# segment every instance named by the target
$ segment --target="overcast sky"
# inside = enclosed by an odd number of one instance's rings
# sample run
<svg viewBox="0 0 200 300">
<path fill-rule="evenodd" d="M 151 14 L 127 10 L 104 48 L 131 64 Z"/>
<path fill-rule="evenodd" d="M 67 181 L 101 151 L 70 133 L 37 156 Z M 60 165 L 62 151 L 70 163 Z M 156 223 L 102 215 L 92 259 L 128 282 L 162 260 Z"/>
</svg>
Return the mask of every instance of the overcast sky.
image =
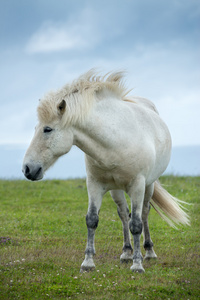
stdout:
<svg viewBox="0 0 200 300">
<path fill-rule="evenodd" d="M 174 146 L 200 144 L 200 41 L 199 37 L 200 27 L 200 0 L 109 0 L 92 1 L 76 0 L 16 0 L 0 0 L 0 103 L 0 144 L 29 143 L 37 121 L 36 110 L 38 99 L 51 89 L 55 89 L 72 80 L 89 69 L 95 67 L 99 68 L 103 72 L 122 69 L 127 71 L 127 86 L 134 89 L 131 94 L 141 96 L 151 99 L 156 105 L 162 117 L 167 124 L 171 132 Z"/>
</svg>

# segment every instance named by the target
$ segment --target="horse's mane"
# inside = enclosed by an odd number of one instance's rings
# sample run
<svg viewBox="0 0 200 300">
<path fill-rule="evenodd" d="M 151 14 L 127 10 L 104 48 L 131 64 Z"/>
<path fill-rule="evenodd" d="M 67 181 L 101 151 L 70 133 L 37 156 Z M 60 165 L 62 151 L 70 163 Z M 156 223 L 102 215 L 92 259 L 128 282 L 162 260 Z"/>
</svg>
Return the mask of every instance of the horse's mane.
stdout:
<svg viewBox="0 0 200 300">
<path fill-rule="evenodd" d="M 69 84 L 64 85 L 64 87 L 57 91 L 53 92 L 49 92 L 40 102 L 38 108 L 38 117 L 40 121 L 47 124 L 58 118 L 57 105 L 64 99 L 66 102 L 66 111 L 62 119 L 63 119 L 64 125 L 82 121 L 96 100 L 101 100 L 103 92 L 104 98 L 106 95 L 111 96 L 117 99 L 124 100 L 124 99 L 128 92 L 123 82 L 124 72 L 110 72 L 103 76 L 101 76 L 93 70 L 91 70 L 86 73 L 82 75 L 76 80 Z"/>
<path fill-rule="evenodd" d="M 74 80 L 72 84 L 64 86 L 64 89 L 67 88 L 69 94 L 77 93 L 78 92 L 82 93 L 86 92 L 86 93 L 89 97 L 90 95 L 94 96 L 94 93 L 104 90 L 104 89 L 109 90 L 116 96 L 121 97 L 125 96 L 127 94 L 127 90 L 126 90 L 122 80 L 124 76 L 124 72 L 121 71 L 117 72 L 110 72 L 106 74 L 103 76 L 99 75 L 93 68 L 92 70 L 90 70 L 86 73 L 82 75 L 76 80 Z"/>
</svg>

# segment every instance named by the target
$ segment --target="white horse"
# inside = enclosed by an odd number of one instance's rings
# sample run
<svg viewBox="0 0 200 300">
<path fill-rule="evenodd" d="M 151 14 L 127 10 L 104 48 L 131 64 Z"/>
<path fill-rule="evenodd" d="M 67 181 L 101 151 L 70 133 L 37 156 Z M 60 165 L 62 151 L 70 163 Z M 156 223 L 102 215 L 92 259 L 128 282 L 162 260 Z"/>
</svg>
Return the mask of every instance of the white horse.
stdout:
<svg viewBox="0 0 200 300">
<path fill-rule="evenodd" d="M 180 200 L 175 199 L 159 184 L 158 179 L 165 170 L 170 160 L 171 144 L 171 138 L 167 127 L 160 117 L 153 103 L 146 99 L 135 97 L 127 97 L 127 91 L 122 81 L 122 72 L 108 74 L 103 77 L 97 76 L 93 71 L 89 71 L 71 84 L 65 86 L 57 92 L 50 92 L 40 102 L 38 108 L 38 115 L 39 123 L 36 127 L 33 139 L 25 155 L 23 166 L 23 173 L 29 180 L 38 180 L 42 179 L 45 171 L 61 156 L 69 152 L 72 146 L 75 145 L 85 152 L 89 205 L 86 220 L 88 231 L 88 237 L 84 260 L 81 266 L 81 271 L 87 271 L 95 268 L 93 257 L 95 253 L 94 242 L 95 231 L 98 225 L 100 208 L 103 196 L 107 191 L 111 191 L 111 195 L 117 206 L 119 216 L 122 222 L 124 238 L 123 252 L 120 258 L 122 262 L 133 260 L 132 271 L 144 272 L 140 247 L 140 237 L 143 229 L 144 241 L 144 247 L 146 251 L 145 259 L 156 258 L 148 226 L 148 216 L 150 208 L 150 202 L 157 212 L 171 224 L 178 223 L 189 224 L 189 219 L 187 215 L 181 208 Z M 131 200 L 131 215 L 129 211 L 124 193 L 128 194 Z M 134 252 L 130 242 L 129 229 L 133 236 L 134 244 Z"/>
</svg>

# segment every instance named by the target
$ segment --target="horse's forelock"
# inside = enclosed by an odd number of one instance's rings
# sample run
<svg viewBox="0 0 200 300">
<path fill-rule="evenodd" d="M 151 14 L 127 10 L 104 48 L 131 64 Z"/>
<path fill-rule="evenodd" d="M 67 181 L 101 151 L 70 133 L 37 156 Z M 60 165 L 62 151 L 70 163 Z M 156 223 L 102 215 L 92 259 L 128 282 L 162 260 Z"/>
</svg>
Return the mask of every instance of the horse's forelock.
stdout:
<svg viewBox="0 0 200 300">
<path fill-rule="evenodd" d="M 49 99 L 43 99 L 45 100 L 41 100 L 39 104 L 37 109 L 38 117 L 39 121 L 43 123 L 49 124 L 50 123 L 58 117 L 57 115 L 57 111 L 55 105 L 55 103 Z"/>
</svg>

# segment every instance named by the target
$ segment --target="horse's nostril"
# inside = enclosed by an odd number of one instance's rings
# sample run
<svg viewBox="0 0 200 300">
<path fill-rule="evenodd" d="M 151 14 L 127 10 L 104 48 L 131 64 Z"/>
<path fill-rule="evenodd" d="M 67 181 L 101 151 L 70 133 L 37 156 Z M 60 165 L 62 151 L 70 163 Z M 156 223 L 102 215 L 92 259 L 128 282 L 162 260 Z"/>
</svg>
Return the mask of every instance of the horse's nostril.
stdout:
<svg viewBox="0 0 200 300">
<path fill-rule="evenodd" d="M 25 167 L 25 176 L 28 176 L 30 174 L 30 170 L 27 164 Z"/>
<path fill-rule="evenodd" d="M 38 176 L 42 170 L 41 166 L 36 173 L 35 175 Z"/>
</svg>

